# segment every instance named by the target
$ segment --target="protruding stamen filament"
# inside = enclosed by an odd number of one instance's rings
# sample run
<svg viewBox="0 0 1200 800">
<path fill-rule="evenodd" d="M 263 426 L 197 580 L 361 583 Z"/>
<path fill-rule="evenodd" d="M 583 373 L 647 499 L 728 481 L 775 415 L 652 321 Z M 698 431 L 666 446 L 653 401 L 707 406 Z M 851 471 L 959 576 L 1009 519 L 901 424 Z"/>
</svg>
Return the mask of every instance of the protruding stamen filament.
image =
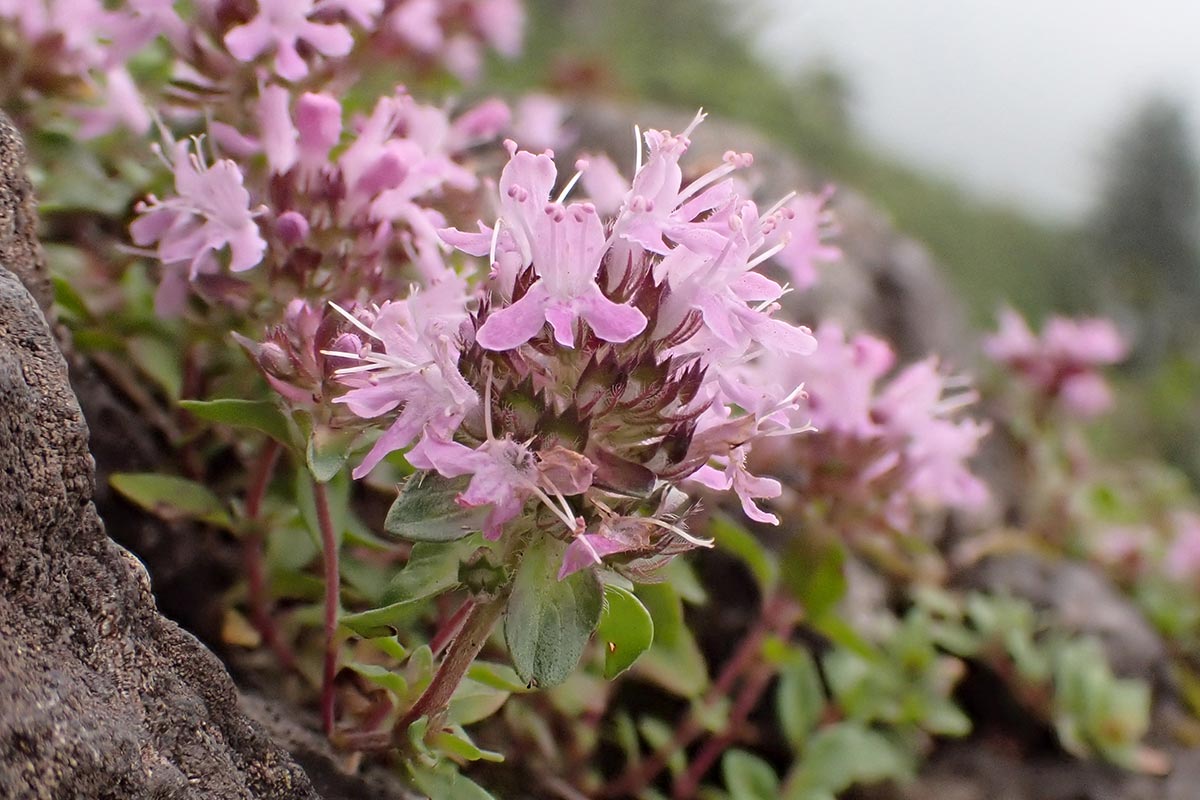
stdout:
<svg viewBox="0 0 1200 800">
<path fill-rule="evenodd" d="M 356 327 L 369 336 L 380 341 L 384 340 L 369 327 L 359 320 L 356 317 L 333 301 L 329 301 L 329 305 L 349 321 Z"/>
</svg>

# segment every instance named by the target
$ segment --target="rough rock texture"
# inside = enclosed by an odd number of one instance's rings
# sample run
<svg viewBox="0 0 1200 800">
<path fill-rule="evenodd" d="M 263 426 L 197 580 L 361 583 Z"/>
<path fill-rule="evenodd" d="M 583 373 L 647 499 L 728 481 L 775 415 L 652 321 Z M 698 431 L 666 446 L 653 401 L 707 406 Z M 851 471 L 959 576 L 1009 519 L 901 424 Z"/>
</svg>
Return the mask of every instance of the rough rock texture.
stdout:
<svg viewBox="0 0 1200 800">
<path fill-rule="evenodd" d="M 192 637 L 156 612 L 147 574 L 136 559 L 108 539 L 92 503 L 93 463 L 87 449 L 88 431 L 66 378 L 66 365 L 36 303 L 13 274 L 0 267 L 0 613 L 0 796 L 11 798 L 303 798 L 316 796 L 302 770 L 239 711 L 236 690 L 218 660 Z"/>
<path fill-rule="evenodd" d="M 0 262 L 17 276 L 35 298 L 42 311 L 49 311 L 53 297 L 44 257 L 37 238 L 37 224 L 36 201 L 26 170 L 25 150 L 20 134 L 5 115 L 0 114 L 0 187 L 5 187 L 0 193 Z"/>
</svg>

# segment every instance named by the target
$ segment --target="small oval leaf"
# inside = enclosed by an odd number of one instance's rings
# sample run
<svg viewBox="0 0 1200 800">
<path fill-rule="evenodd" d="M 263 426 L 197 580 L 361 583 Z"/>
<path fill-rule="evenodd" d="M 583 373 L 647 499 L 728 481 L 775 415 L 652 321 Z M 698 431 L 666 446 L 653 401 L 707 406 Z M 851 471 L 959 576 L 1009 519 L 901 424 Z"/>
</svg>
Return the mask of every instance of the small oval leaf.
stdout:
<svg viewBox="0 0 1200 800">
<path fill-rule="evenodd" d="M 447 479 L 433 472 L 417 472 L 409 479 L 389 510 L 384 525 L 385 531 L 393 536 L 412 541 L 425 542 L 443 542 L 457 540 L 481 529 L 488 508 L 465 508 L 457 503 L 458 495 L 466 489 L 470 477 Z"/>
<path fill-rule="evenodd" d="M 597 630 L 597 635 L 605 649 L 604 675 L 606 679 L 612 679 L 627 669 L 652 645 L 654 638 L 654 624 L 649 612 L 631 592 L 614 585 L 604 587 L 604 607 Z"/>
<path fill-rule="evenodd" d="M 223 398 L 208 400 L 180 400 L 180 407 L 200 419 L 236 427 L 248 428 L 262 432 L 274 440 L 286 445 L 290 444 L 291 440 L 288 421 L 275 402 L 267 401 L 259 401 L 237 398 Z"/>
<path fill-rule="evenodd" d="M 231 524 L 223 502 L 210 490 L 201 484 L 181 477 L 151 473 L 116 473 L 108 479 L 113 488 L 133 503 L 158 516 L 168 519 L 196 519 L 227 528 Z"/>
<path fill-rule="evenodd" d="M 516 670 L 521 679 L 543 688 L 563 683 L 575 668 L 600 618 L 602 602 L 601 585 L 592 570 L 582 570 L 560 581 L 556 578 L 566 548 L 560 541 L 544 535 L 529 546 L 517 571 L 505 619 L 505 638 Z"/>
</svg>

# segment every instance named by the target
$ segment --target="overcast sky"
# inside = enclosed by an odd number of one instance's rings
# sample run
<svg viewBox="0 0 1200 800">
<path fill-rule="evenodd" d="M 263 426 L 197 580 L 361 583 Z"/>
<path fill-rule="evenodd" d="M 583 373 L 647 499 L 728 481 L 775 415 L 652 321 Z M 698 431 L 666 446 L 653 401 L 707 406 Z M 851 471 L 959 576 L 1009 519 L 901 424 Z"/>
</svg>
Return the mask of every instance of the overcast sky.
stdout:
<svg viewBox="0 0 1200 800">
<path fill-rule="evenodd" d="M 1023 204 L 1039 212 L 1065 218 L 1077 217 L 1090 207 L 1107 143 L 1140 99 L 1157 90 L 1185 101 L 1194 122 L 1200 103 L 1200 2 L 1191 0 L 761 0 L 755 18 L 771 20 L 761 35 L 761 50 L 784 71 L 795 72 L 812 60 L 825 58 L 843 70 L 855 88 L 852 112 L 862 131 L 873 141 L 907 161 L 935 170 L 976 191 Z"/>
</svg>

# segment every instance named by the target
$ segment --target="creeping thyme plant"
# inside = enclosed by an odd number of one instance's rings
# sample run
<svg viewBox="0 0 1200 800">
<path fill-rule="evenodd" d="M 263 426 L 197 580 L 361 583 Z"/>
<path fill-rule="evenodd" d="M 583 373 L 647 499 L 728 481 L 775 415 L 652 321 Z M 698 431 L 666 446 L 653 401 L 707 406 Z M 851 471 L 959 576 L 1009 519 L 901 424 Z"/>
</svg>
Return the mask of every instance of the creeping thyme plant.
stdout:
<svg viewBox="0 0 1200 800">
<path fill-rule="evenodd" d="M 1009 536 L 993 526 L 948 547 L 946 519 L 983 520 L 998 501 L 969 464 L 992 427 L 970 413 L 980 397 L 963 373 L 932 358 L 901 366 L 887 341 L 825 319 L 813 331 L 789 318 L 782 306 L 838 260 L 829 190 L 755 199 L 752 155 L 731 150 L 707 163 L 687 153 L 703 113 L 681 131 L 635 130 L 626 153 L 570 153 L 562 104 L 542 94 L 507 102 L 472 89 L 490 59 L 518 55 L 525 20 L 517 0 L 0 0 L 5 107 L 29 130 L 59 308 L 77 346 L 178 452 L 178 474 L 115 474 L 115 489 L 157 515 L 215 528 L 240 541 L 245 579 L 227 599 L 223 643 L 267 656 L 292 693 L 314 706 L 334 747 L 395 764 L 417 789 L 437 799 L 488 796 L 467 774 L 502 787 L 527 776 L 552 796 L 674 796 L 830 798 L 857 783 L 907 778 L 939 739 L 969 735 L 972 723 L 955 696 L 969 670 L 989 671 L 1071 752 L 1153 771 L 1162 757 L 1140 745 L 1149 702 L 1144 684 L 1114 677 L 1090 640 L 1069 636 L 1022 599 L 956 586 L 952 573 Z M 1086 467 L 1083 440 L 1057 420 L 1098 415 L 1111 399 L 1098 367 L 1120 360 L 1125 344 L 1104 321 L 1053 321 L 1039 340 L 1012 311 L 985 350 L 1005 369 L 997 416 L 1038 487 L 1017 516 L 1029 534 L 1105 565 L 1167 631 L 1189 626 L 1163 598 L 1169 587 L 1190 583 L 1191 613 L 1200 620 L 1200 528 L 1185 502 L 1130 515 L 1103 470 Z M 692 622 L 734 592 L 678 556 L 700 548 L 742 571 L 753 620 L 714 645 Z M 851 602 L 863 582 L 895 600 L 864 609 Z M 628 690 L 652 694 L 651 712 L 628 700 Z"/>
</svg>

